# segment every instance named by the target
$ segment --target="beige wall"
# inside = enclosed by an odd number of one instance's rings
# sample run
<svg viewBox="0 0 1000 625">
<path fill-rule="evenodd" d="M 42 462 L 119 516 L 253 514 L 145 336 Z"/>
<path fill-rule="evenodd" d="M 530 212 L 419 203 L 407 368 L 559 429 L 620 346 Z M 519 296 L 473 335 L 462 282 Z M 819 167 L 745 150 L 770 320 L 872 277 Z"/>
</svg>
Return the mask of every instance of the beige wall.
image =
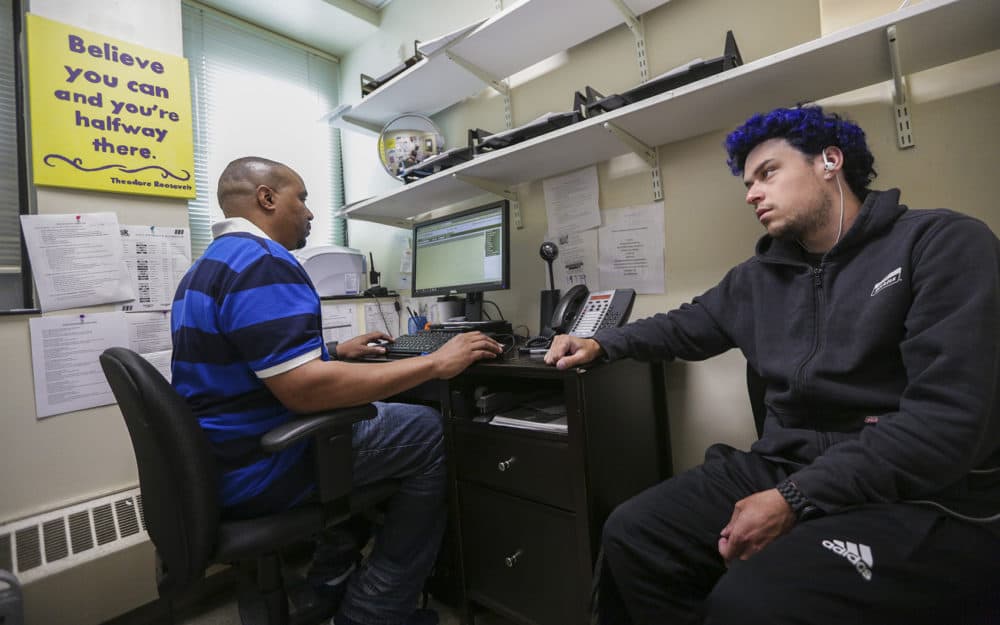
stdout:
<svg viewBox="0 0 1000 625">
<path fill-rule="evenodd" d="M 4 373 L 0 378 L 0 420 L 3 424 L 0 447 L 0 522 L 6 522 L 138 485 L 135 464 L 126 429 L 116 406 L 100 407 L 36 420 L 27 315 L 0 317 L 0 337 Z M 32 584 L 24 588 L 27 622 L 39 625 L 59 622 L 98 623 L 155 598 L 152 555 L 148 545 L 142 545 Z M 176 55 L 183 55 L 180 0 L 87 0 L 31 0 L 28 10 L 41 16 Z M 114 211 L 121 222 L 187 226 L 187 205 L 184 201 L 39 187 L 33 201 L 39 214 Z M 96 307 L 81 310 L 96 312 L 112 308 Z M 55 316 L 79 311 L 58 311 Z"/>
<path fill-rule="evenodd" d="M 124 424 L 115 405 L 36 420 L 27 316 L 0 317 L 0 342 L 4 350 L 5 375 L 0 376 L 0 393 L 5 399 L 0 409 L 4 415 L 0 451 L 5 477 L 0 483 L 0 520 L 8 520 L 136 485 L 136 473 Z M 177 55 L 183 55 L 179 0 L 147 0 L 141 5 L 111 0 L 94 0 L 85 4 L 68 0 L 32 0 L 29 10 L 38 15 Z M 121 222 L 187 226 L 187 206 L 185 201 L 39 187 L 34 198 L 38 214 L 54 214 L 70 212 L 115 212 Z M 53 315 L 69 314 L 76 311 L 56 311 Z M 84 310 L 95 311 L 112 309 L 96 307 Z"/>
</svg>

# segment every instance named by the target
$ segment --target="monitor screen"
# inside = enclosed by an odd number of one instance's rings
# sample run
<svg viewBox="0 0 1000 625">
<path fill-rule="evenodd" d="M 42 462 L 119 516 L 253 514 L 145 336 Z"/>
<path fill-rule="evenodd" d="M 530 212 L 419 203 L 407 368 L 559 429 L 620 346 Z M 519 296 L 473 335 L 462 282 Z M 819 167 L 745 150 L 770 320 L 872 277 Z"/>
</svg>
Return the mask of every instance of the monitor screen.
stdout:
<svg viewBox="0 0 1000 625">
<path fill-rule="evenodd" d="M 508 201 L 502 200 L 440 218 L 416 224 L 413 231 L 413 296 L 459 294 L 476 294 L 489 290 L 509 289 L 509 250 Z"/>
</svg>

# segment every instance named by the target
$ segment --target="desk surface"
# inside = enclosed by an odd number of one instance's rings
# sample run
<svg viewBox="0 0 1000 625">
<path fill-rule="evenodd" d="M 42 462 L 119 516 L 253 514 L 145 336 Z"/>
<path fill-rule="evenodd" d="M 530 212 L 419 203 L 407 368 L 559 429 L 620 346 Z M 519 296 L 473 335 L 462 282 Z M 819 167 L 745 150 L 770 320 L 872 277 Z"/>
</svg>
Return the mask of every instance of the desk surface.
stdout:
<svg viewBox="0 0 1000 625">
<path fill-rule="evenodd" d="M 510 349 L 502 358 L 482 360 L 470 366 L 466 371 L 472 373 L 479 371 L 488 371 L 492 375 L 512 375 L 556 378 L 580 373 L 589 369 L 605 366 L 607 363 L 601 360 L 588 363 L 582 367 L 564 370 L 560 370 L 544 362 L 542 354 L 534 355 L 520 354 L 516 346 Z M 400 358 L 376 357 L 364 359 L 358 362 L 391 362 L 412 357 L 417 358 L 424 356 L 410 356 Z"/>
</svg>

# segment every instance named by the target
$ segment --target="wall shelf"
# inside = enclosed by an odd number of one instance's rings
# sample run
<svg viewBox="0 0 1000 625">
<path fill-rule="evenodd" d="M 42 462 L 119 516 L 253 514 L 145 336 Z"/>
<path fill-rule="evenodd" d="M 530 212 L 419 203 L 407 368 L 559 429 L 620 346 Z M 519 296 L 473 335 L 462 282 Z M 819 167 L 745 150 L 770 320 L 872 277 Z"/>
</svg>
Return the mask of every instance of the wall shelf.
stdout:
<svg viewBox="0 0 1000 625">
<path fill-rule="evenodd" d="M 344 128 L 355 127 L 375 132 L 394 118 L 405 113 L 434 114 L 484 89 L 484 81 L 451 59 L 448 54 L 455 55 L 497 80 L 502 80 L 523 69 L 624 23 L 625 19 L 613 0 L 522 0 L 487 20 L 445 47 L 437 49 L 354 105 L 342 107 L 330 115 L 330 121 Z M 670 0 L 623 0 L 634 15 L 640 15 Z"/>
<path fill-rule="evenodd" d="M 926 0 L 915 5 L 765 57 L 698 82 L 586 120 L 502 150 L 490 153 L 380 196 L 350 205 L 342 215 L 407 227 L 415 215 L 481 195 L 481 189 L 461 181 L 458 176 L 467 176 L 494 182 L 511 190 L 516 185 L 565 173 L 628 153 L 629 148 L 603 127 L 607 121 L 652 146 L 663 145 L 735 125 L 753 113 L 802 102 L 810 102 L 892 79 L 892 72 L 885 30 L 895 24 L 903 73 L 910 74 L 1000 48 L 995 24 L 1000 23 L 1000 0 Z"/>
</svg>

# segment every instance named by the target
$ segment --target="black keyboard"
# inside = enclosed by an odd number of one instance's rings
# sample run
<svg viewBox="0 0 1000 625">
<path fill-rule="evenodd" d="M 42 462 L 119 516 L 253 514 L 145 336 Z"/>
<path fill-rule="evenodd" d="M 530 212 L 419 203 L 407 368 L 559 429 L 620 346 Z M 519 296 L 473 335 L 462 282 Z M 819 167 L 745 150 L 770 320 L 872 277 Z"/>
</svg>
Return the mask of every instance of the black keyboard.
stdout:
<svg viewBox="0 0 1000 625">
<path fill-rule="evenodd" d="M 409 334 L 396 337 L 395 342 L 383 345 L 387 351 L 386 355 L 390 357 L 400 357 L 421 355 L 435 351 L 457 334 L 453 332 L 433 331 L 422 331 L 415 334 Z"/>
</svg>

